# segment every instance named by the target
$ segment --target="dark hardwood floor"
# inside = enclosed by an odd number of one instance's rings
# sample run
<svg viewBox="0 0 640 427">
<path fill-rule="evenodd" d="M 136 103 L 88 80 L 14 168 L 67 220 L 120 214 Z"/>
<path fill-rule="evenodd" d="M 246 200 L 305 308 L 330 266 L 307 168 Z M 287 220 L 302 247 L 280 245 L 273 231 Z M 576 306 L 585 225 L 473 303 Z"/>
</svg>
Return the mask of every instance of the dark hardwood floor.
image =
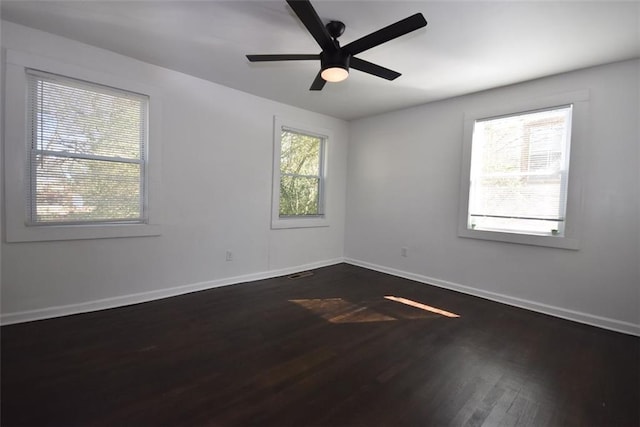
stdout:
<svg viewBox="0 0 640 427">
<path fill-rule="evenodd" d="M 481 426 L 640 426 L 640 339 L 527 311 L 343 264 L 315 270 L 314 275 L 297 279 L 279 278 L 220 288 L 122 308 L 1 327 L 1 425 L 110 426 L 201 425 L 230 426 L 410 426 L 470 425 Z M 454 318 L 384 298 L 398 296 L 461 316 Z"/>
</svg>

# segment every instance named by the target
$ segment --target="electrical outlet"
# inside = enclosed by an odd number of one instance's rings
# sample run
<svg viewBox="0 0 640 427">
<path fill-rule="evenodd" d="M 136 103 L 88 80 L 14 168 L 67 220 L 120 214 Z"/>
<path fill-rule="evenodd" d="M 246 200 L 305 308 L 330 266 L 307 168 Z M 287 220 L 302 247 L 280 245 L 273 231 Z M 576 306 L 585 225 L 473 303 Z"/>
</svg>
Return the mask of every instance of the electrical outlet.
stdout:
<svg viewBox="0 0 640 427">
<path fill-rule="evenodd" d="M 226 261 L 233 261 L 233 253 L 229 250 L 227 250 L 226 253 Z"/>
<path fill-rule="evenodd" d="M 403 257 L 407 257 L 408 255 L 408 248 L 406 247 L 401 247 L 401 256 Z"/>
</svg>

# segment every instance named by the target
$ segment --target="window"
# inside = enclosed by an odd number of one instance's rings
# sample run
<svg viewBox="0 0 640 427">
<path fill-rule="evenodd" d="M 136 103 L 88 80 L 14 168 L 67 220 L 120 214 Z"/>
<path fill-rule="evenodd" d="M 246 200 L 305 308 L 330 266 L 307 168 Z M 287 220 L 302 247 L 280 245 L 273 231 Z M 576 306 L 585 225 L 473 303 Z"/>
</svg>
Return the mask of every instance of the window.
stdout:
<svg viewBox="0 0 640 427">
<path fill-rule="evenodd" d="M 28 122 L 30 130 L 30 182 L 27 225 L 130 222 L 143 224 L 146 220 L 145 197 L 145 158 L 148 97 L 28 69 Z"/>
<path fill-rule="evenodd" d="M 521 113 L 508 116 L 476 120 L 473 131 L 468 220 L 468 225 L 471 229 L 527 234 L 550 235 L 564 235 L 565 215 L 572 105 L 538 111 Z"/>
<path fill-rule="evenodd" d="M 322 190 L 322 157 L 324 138 L 288 128 L 282 128 L 281 133 L 279 217 L 322 216 L 322 202 L 321 198 Z"/>
<path fill-rule="evenodd" d="M 274 194 L 272 220 L 272 228 L 288 228 L 321 226 L 326 225 L 325 214 L 325 159 L 326 143 L 328 138 L 327 133 L 317 130 L 310 130 L 309 126 L 292 124 L 276 118 L 274 136 Z"/>
<path fill-rule="evenodd" d="M 552 98 L 546 106 L 542 100 L 530 108 L 508 111 L 500 111 L 496 114 L 469 114 L 465 122 L 465 151 L 459 232 L 459 236 L 570 249 L 577 249 L 577 239 L 579 192 L 572 193 L 572 182 L 569 171 L 573 140 L 578 136 L 583 142 L 585 136 L 581 129 L 585 120 L 586 102 L 589 94 L 585 91 Z"/>
<path fill-rule="evenodd" d="M 7 49 L 6 62 L 4 160 L 5 184 L 6 240 L 10 242 L 86 239 L 159 235 L 159 189 L 161 141 L 158 127 L 161 122 L 160 97 L 156 88 L 120 77 L 35 55 Z"/>
</svg>

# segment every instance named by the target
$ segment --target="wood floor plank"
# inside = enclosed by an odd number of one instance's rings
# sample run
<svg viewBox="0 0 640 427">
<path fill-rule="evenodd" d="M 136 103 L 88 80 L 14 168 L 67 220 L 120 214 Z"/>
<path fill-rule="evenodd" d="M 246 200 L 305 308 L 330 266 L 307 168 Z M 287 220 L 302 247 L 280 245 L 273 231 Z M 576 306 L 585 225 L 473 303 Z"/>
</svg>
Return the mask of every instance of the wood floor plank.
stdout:
<svg viewBox="0 0 640 427">
<path fill-rule="evenodd" d="M 215 426 L 398 426 L 464 425 L 469 426 L 640 426 L 640 339 L 511 307 L 349 265 L 343 264 L 314 270 L 312 275 L 295 280 L 283 277 L 203 291 L 132 306 L 1 327 L 1 425 L 8 426 L 210 425 Z M 443 312 L 458 314 L 458 318 L 444 317 Z"/>
</svg>

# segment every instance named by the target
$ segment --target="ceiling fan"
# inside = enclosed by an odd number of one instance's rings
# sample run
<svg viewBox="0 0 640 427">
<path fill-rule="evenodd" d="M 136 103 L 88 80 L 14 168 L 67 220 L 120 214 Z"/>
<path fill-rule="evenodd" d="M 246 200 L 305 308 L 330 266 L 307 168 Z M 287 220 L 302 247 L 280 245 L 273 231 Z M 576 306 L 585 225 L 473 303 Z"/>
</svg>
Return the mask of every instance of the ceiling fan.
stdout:
<svg viewBox="0 0 640 427">
<path fill-rule="evenodd" d="M 331 21 L 324 25 L 309 0 L 286 0 L 289 5 L 323 50 L 318 54 L 280 54 L 246 55 L 249 62 L 305 60 L 320 60 L 321 68 L 311 86 L 310 90 L 321 91 L 326 82 L 340 82 L 348 77 L 350 67 L 388 80 L 393 80 L 401 75 L 397 72 L 358 58 L 355 55 L 423 27 L 427 25 L 425 18 L 420 12 L 383 28 L 341 47 L 337 39 L 344 33 L 345 23 L 338 21 Z"/>
</svg>

